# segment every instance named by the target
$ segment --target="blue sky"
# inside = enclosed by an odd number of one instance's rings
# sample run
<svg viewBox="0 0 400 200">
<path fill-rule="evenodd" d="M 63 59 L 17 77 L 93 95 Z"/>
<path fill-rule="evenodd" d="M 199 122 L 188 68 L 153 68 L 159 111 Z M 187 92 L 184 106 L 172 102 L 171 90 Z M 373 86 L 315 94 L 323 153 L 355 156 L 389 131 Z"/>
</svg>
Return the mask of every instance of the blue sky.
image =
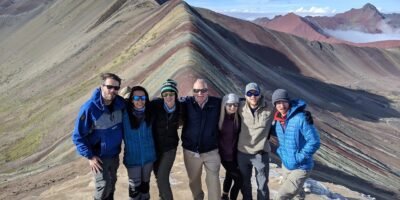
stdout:
<svg viewBox="0 0 400 200">
<path fill-rule="evenodd" d="M 196 7 L 206 8 L 217 12 L 236 17 L 249 20 L 252 20 L 259 17 L 267 17 L 272 18 L 276 15 L 280 15 L 293 12 L 301 16 L 305 16 L 309 15 L 314 16 L 331 16 L 337 13 L 341 13 L 349 10 L 352 8 L 360 8 L 367 3 L 373 4 L 381 13 L 400 13 L 400 0 L 184 0 L 189 4 Z"/>
</svg>

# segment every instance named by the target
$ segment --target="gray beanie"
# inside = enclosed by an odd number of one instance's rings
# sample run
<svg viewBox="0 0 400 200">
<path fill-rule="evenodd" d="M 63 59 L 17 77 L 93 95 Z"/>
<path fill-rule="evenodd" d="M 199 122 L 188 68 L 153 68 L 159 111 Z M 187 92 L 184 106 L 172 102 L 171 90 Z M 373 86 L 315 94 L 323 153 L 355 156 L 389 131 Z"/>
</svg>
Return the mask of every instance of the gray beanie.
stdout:
<svg viewBox="0 0 400 200">
<path fill-rule="evenodd" d="M 223 102 L 226 103 L 239 103 L 239 99 L 238 95 L 234 94 L 235 93 L 231 93 L 226 95 L 223 97 Z"/>
<path fill-rule="evenodd" d="M 290 99 L 287 91 L 283 89 L 278 89 L 274 91 L 272 95 L 272 102 L 274 106 L 277 101 L 290 101 Z"/>
<path fill-rule="evenodd" d="M 163 92 L 170 91 L 177 93 L 175 94 L 178 95 L 177 82 L 171 79 L 166 79 L 168 80 L 164 83 L 163 84 L 161 88 L 161 95 Z"/>
<path fill-rule="evenodd" d="M 260 92 L 260 89 L 257 83 L 251 82 L 252 83 L 248 83 L 246 86 L 245 91 L 245 95 L 248 91 L 252 90 L 255 90 L 259 92 Z"/>
</svg>

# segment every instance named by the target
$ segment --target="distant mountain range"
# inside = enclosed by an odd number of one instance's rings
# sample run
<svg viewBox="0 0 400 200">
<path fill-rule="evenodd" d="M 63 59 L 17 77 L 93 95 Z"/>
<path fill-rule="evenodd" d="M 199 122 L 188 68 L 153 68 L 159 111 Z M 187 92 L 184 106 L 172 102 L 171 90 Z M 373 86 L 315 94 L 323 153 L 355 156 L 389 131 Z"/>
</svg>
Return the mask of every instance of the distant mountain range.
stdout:
<svg viewBox="0 0 400 200">
<path fill-rule="evenodd" d="M 369 3 L 359 9 L 352 9 L 349 11 L 335 15 L 331 17 L 324 16 L 310 17 L 312 16 L 302 17 L 292 13 L 282 16 L 277 16 L 273 19 L 263 18 L 257 18 L 254 22 L 266 28 L 275 30 L 295 35 L 313 41 L 321 41 L 329 43 L 344 43 L 357 46 L 363 46 L 385 48 L 396 47 L 400 46 L 400 14 L 383 14 L 378 11 L 376 7 Z"/>
</svg>

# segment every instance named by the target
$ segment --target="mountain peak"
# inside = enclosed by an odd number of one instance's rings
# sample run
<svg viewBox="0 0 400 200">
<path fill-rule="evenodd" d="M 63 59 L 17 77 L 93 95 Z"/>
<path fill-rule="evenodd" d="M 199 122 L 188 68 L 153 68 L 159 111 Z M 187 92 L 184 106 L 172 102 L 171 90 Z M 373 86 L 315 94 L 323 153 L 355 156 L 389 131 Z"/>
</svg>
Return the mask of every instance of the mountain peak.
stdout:
<svg viewBox="0 0 400 200">
<path fill-rule="evenodd" d="M 371 10 L 377 12 L 379 12 L 377 8 L 373 5 L 370 3 L 365 4 L 362 8 L 362 10 Z"/>
<path fill-rule="evenodd" d="M 292 12 L 289 13 L 284 16 L 287 17 L 296 18 L 300 18 L 301 17 L 296 14 Z"/>
</svg>

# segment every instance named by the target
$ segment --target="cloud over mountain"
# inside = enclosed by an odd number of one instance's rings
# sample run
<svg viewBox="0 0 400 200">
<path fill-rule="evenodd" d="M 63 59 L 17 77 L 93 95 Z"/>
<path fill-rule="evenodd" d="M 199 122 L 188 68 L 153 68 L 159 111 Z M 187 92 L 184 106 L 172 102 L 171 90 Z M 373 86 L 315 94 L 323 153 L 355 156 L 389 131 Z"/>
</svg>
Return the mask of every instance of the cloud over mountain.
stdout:
<svg viewBox="0 0 400 200">
<path fill-rule="evenodd" d="M 386 15 L 379 12 L 378 9 L 371 4 L 366 4 L 363 8 L 351 10 L 343 13 L 339 13 L 331 17 L 325 16 L 313 16 L 301 17 L 296 14 L 291 13 L 283 16 L 278 16 L 270 20 L 266 18 L 261 18 L 254 20 L 254 22 L 264 27 L 283 32 L 293 34 L 311 41 L 315 40 L 325 42 L 336 44 L 341 43 L 357 46 L 364 46 L 382 48 L 400 47 L 400 22 L 398 18 L 400 14 L 394 14 Z M 326 10 L 314 8 L 309 11 L 322 12 Z M 305 11 L 302 7 L 299 11 Z"/>
</svg>

